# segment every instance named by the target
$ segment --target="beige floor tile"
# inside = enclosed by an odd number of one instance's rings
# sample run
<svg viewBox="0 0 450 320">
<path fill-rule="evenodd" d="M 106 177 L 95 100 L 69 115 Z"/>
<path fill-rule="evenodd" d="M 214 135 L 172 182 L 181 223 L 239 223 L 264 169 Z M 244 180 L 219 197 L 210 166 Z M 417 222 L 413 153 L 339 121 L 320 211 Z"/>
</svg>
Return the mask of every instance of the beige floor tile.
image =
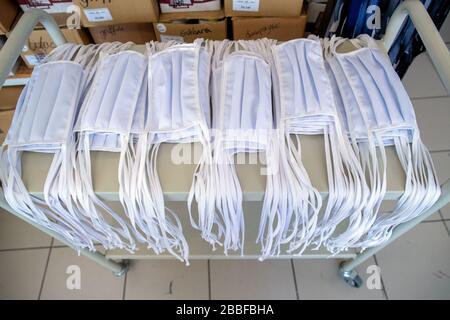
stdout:
<svg viewBox="0 0 450 320">
<path fill-rule="evenodd" d="M 447 204 L 445 207 L 440 210 L 443 218 L 444 219 L 448 221 L 450 221 L 450 204 Z"/>
<path fill-rule="evenodd" d="M 34 249 L 32 250 L 24 250 L 0 252 L 0 300 L 9 299 L 38 299 L 40 289 L 49 252 L 50 249 Z"/>
<path fill-rule="evenodd" d="M 432 64 L 428 54 L 425 52 L 415 57 L 408 70 L 402 79 L 402 81 L 410 98 L 417 98 L 430 97 L 445 96 L 448 94 Z"/>
<path fill-rule="evenodd" d="M 450 97 L 446 97 L 442 98 L 416 99 L 413 102 L 417 120 L 421 135 L 423 141 L 430 151 L 450 150 L 450 128 L 449 124 L 450 114 Z"/>
<path fill-rule="evenodd" d="M 450 151 L 444 151 L 442 152 L 434 152 L 431 154 L 435 168 L 439 181 L 442 185 L 446 180 L 450 179 Z"/>
<path fill-rule="evenodd" d="M 333 259 L 319 260 L 294 260 L 295 271 L 300 300 L 319 299 L 342 300 L 354 300 L 367 299 L 372 300 L 385 299 L 382 289 L 373 288 L 369 289 L 367 285 L 367 279 L 374 271 L 366 268 L 377 265 L 372 257 L 369 261 L 360 266 L 357 270 L 364 282 L 361 288 L 353 288 L 346 284 L 339 276 L 338 271 L 340 260 Z"/>
<path fill-rule="evenodd" d="M 449 237 L 450 237 L 450 220 L 444 220 L 444 222 L 443 220 L 444 224 L 446 227 Z"/>
<path fill-rule="evenodd" d="M 75 251 L 69 248 L 53 248 L 51 254 L 49 263 L 45 279 L 41 299 L 122 299 L 124 282 L 124 277 L 115 277 L 112 272 L 89 259 L 85 257 L 79 257 Z M 78 273 L 80 276 L 80 289 L 76 289 L 77 285 L 75 277 Z"/>
<path fill-rule="evenodd" d="M 432 153 L 432 156 L 433 160 L 439 180 L 441 184 L 445 182 L 446 180 L 450 179 L 450 154 L 449 150 L 444 152 L 438 152 Z M 446 219 L 450 220 L 450 204 L 446 205 L 441 211 L 443 218 Z"/>
<path fill-rule="evenodd" d="M 377 256 L 388 297 L 390 299 L 450 299 L 450 239 L 442 222 L 433 222 L 419 225 L 388 246 L 380 252 Z"/>
<path fill-rule="evenodd" d="M 187 266 L 181 262 L 173 260 L 167 261 L 135 261 L 131 266 L 127 276 L 125 299 L 209 299 L 208 278 L 208 266 L 206 260 L 198 261 L 191 261 L 190 266 Z"/>
<path fill-rule="evenodd" d="M 212 299 L 231 299 L 235 300 L 240 299 L 246 300 L 251 299 L 296 299 L 296 291 L 291 262 L 288 260 L 273 260 L 261 262 L 254 260 L 212 260 L 210 265 L 211 279 L 211 295 Z"/>
<path fill-rule="evenodd" d="M 43 247 L 49 247 L 51 243 L 51 237 L 42 232 L 10 213 L 0 208 L 0 250 Z"/>
</svg>

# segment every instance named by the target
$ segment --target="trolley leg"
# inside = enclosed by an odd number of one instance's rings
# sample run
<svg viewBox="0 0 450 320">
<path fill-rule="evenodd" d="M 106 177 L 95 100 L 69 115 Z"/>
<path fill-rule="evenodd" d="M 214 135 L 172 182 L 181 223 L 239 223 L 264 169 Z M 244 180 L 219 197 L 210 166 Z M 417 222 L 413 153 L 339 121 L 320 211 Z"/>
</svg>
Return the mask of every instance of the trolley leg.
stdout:
<svg viewBox="0 0 450 320">
<path fill-rule="evenodd" d="M 128 265 L 128 261 L 125 260 L 121 262 L 114 261 L 107 258 L 106 257 L 106 256 L 101 253 L 97 251 L 94 252 L 87 250 L 82 249 L 80 252 L 82 255 L 90 259 L 108 269 L 113 272 L 114 275 L 118 277 L 122 277 L 123 276 L 127 273 L 129 264 Z"/>
<path fill-rule="evenodd" d="M 369 248 L 363 252 L 358 254 L 354 259 L 341 264 L 339 270 L 341 276 L 346 282 L 354 287 L 359 287 L 356 285 L 352 285 L 352 280 L 356 279 L 358 276 L 355 269 L 375 254 L 394 241 L 405 233 L 436 212 L 450 202 L 450 178 L 441 187 L 441 195 L 434 205 L 428 210 L 418 217 L 402 224 L 395 228 L 389 240 L 377 246 Z"/>
</svg>

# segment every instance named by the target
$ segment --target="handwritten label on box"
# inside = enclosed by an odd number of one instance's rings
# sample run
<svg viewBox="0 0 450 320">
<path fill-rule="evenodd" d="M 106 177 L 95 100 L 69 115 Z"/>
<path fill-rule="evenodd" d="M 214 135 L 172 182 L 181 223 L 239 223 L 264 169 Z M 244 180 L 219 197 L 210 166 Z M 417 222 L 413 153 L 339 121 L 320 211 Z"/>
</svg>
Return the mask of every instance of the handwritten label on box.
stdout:
<svg viewBox="0 0 450 320">
<path fill-rule="evenodd" d="M 233 0 L 233 11 L 244 11 L 255 12 L 259 11 L 259 0 Z"/>
</svg>

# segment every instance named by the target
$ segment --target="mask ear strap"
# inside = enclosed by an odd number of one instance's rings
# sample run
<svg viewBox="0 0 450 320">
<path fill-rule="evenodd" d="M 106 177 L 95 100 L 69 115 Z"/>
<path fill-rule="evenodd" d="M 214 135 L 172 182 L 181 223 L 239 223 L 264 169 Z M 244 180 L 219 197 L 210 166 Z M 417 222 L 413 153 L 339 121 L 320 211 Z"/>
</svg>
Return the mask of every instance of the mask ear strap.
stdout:
<svg viewBox="0 0 450 320">
<path fill-rule="evenodd" d="M 77 51 L 77 50 L 82 46 L 74 44 L 68 43 L 57 47 L 51 51 L 43 61 L 43 63 L 54 61 L 65 60 L 71 60 L 73 53 Z"/>
<path fill-rule="evenodd" d="M 146 158 L 146 165 L 149 195 L 154 207 L 155 214 L 157 218 L 158 224 L 162 234 L 160 241 L 162 246 L 173 255 L 177 258 L 189 264 L 188 259 L 189 253 L 187 243 L 183 235 L 181 222 L 175 214 L 167 215 L 162 188 L 159 179 L 157 168 L 157 155 L 160 147 L 160 143 L 152 143 L 152 137 L 149 142 L 153 145 L 149 148 L 150 156 Z M 174 250 L 178 249 L 179 253 Z"/>
<path fill-rule="evenodd" d="M 329 249 L 333 252 L 338 252 L 354 245 L 370 227 L 376 216 L 376 212 L 384 195 L 383 190 L 383 186 L 385 182 L 380 175 L 377 151 L 375 142 L 371 132 L 367 132 L 368 141 L 364 143 L 359 143 L 356 138 L 352 129 L 350 129 L 351 140 L 354 148 L 361 161 L 362 169 L 370 176 L 370 192 L 363 197 L 361 204 L 366 204 L 357 207 L 362 208 L 362 216 L 357 209 L 350 217 L 348 229 L 336 237 L 330 238 L 326 243 Z M 340 60 L 342 58 L 339 54 L 329 59 L 329 66 L 336 78 L 336 83 L 341 93 L 345 92 L 341 85 L 346 82 L 348 78 L 347 72 L 341 64 Z M 355 127 L 351 124 L 352 119 L 349 115 L 348 119 L 350 128 Z M 364 126 L 367 127 L 367 121 L 364 117 Z M 350 84 L 349 82 L 349 90 L 353 90 Z M 347 108 L 347 105 L 344 100 L 344 107 Z M 354 91 L 353 96 L 357 97 Z M 346 98 L 345 93 L 342 98 Z M 346 111 L 348 115 L 350 111 Z M 366 189 L 363 186 L 363 191 Z M 383 165 L 385 168 L 385 161 Z M 347 77 L 344 79 L 340 78 Z"/>
<path fill-rule="evenodd" d="M 237 209 L 236 218 L 234 215 L 233 208 L 229 208 L 230 204 L 235 202 L 230 203 L 229 199 L 221 201 L 222 197 L 226 197 L 229 193 L 217 195 L 218 181 L 217 175 L 223 174 L 225 184 L 229 183 L 232 176 L 226 176 L 229 172 L 219 163 L 217 157 L 222 160 L 222 146 L 219 142 L 221 138 L 219 135 L 215 139 L 215 146 L 211 147 L 211 134 L 206 121 L 202 120 L 200 126 L 200 142 L 202 145 L 202 155 L 194 174 L 194 180 L 190 192 L 188 203 L 191 224 L 202 232 L 202 237 L 213 246 L 214 250 L 216 244 L 221 245 L 220 239 L 224 234 L 224 252 L 227 254 L 228 249 L 236 250 L 242 247 L 240 238 L 241 230 L 240 226 L 243 220 L 238 217 L 242 210 Z M 224 48 L 229 42 L 225 45 L 217 41 L 217 46 L 212 58 L 217 65 Z M 194 219 L 190 210 L 194 197 L 198 205 L 198 224 Z M 200 90 L 199 74 L 197 71 L 197 76 L 196 83 Z M 199 100 L 200 92 L 197 92 L 197 103 L 200 107 Z M 212 232 L 215 225 L 217 228 L 217 233 Z M 198 50 L 196 61 L 200 59 Z M 199 70 L 197 65 L 194 70 Z M 219 211 L 219 213 L 216 212 L 216 206 Z M 221 76 L 225 76 L 225 72 Z"/>
<path fill-rule="evenodd" d="M 203 43 L 204 43 L 204 39 L 202 38 L 198 38 L 194 40 L 193 44 L 195 48 L 199 48 L 202 47 Z"/>
<path fill-rule="evenodd" d="M 9 162 L 8 171 L 2 171 L 2 182 L 6 199 L 14 211 L 25 216 L 29 219 L 36 223 L 52 230 L 60 235 L 75 246 L 78 247 L 85 247 L 83 242 L 77 235 L 71 227 L 59 219 L 49 210 L 44 207 L 45 205 L 42 201 L 29 195 L 29 194 L 20 176 L 21 174 L 18 152 L 15 148 L 8 148 L 7 152 L 2 151 L 2 164 L 6 165 Z M 8 172 L 8 176 L 3 176 L 3 172 Z M 54 221 L 59 221 L 59 223 L 55 223 Z"/>
<path fill-rule="evenodd" d="M 301 254 L 312 241 L 316 228 L 319 211 L 322 205 L 322 199 L 318 191 L 312 185 L 301 159 L 301 146 L 299 138 L 295 134 L 296 144 L 294 144 L 289 133 L 284 112 L 283 89 L 280 85 L 280 62 L 278 56 L 279 47 L 273 43 L 267 55 L 275 73 L 278 77 L 273 77 L 274 87 L 280 91 L 273 96 L 280 101 L 274 101 L 275 107 L 281 110 L 276 110 L 279 117 L 277 127 L 278 131 L 277 140 L 272 145 L 275 150 L 271 154 L 280 154 L 277 166 L 277 176 L 267 177 L 267 184 L 270 188 L 266 189 L 266 197 L 264 202 L 258 238 L 262 246 L 262 252 L 261 259 L 280 253 L 282 244 L 289 243 L 288 253 Z M 285 190 L 283 182 L 286 186 Z"/>
<path fill-rule="evenodd" d="M 181 222 L 174 212 L 165 207 L 164 197 L 157 170 L 157 157 L 161 143 L 156 133 L 151 133 L 148 127 L 144 130 L 148 137 L 148 142 L 146 142 L 145 157 L 140 159 L 145 162 L 140 164 L 138 167 L 141 172 L 140 175 L 146 177 L 142 179 L 142 185 L 138 185 L 138 194 L 141 195 L 142 207 L 146 210 L 147 221 L 151 221 L 149 228 L 153 231 L 149 231 L 156 241 L 155 247 L 160 252 L 166 250 L 174 256 L 188 265 L 189 249 L 187 242 L 184 237 Z M 167 44 L 151 43 L 147 46 L 150 56 L 148 62 L 148 98 L 149 104 L 153 104 L 154 100 L 152 88 L 152 64 L 156 63 L 151 54 L 160 50 L 167 46 Z M 146 174 L 141 174 L 143 170 Z"/>
<path fill-rule="evenodd" d="M 362 244 L 366 246 L 374 246 L 384 242 L 391 237 L 393 229 L 400 224 L 408 221 L 416 217 L 429 208 L 437 199 L 440 195 L 440 188 L 436 178 L 434 168 L 429 154 L 425 147 L 420 140 L 418 130 L 414 130 L 411 144 L 408 138 L 400 136 L 394 138 L 394 142 L 398 156 L 406 175 L 405 190 L 394 208 L 391 212 L 384 213 L 378 217 Z"/>
</svg>

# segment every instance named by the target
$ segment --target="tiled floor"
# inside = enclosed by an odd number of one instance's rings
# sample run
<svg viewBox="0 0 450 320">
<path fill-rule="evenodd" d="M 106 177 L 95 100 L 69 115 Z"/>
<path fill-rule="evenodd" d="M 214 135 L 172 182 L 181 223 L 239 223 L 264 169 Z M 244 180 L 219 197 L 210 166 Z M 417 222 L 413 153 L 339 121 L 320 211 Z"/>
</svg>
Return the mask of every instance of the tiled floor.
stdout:
<svg viewBox="0 0 450 320">
<path fill-rule="evenodd" d="M 273 260 L 262 263 L 255 261 L 192 261 L 189 268 L 176 261 L 143 261 L 132 263 L 128 274 L 122 278 L 116 278 L 108 271 L 57 242 L 8 214 L 0 211 L 0 299 L 202 299 L 387 299 L 404 299 L 423 298 L 450 299 L 450 206 L 447 206 L 389 246 L 357 269 L 365 281 L 361 289 L 350 288 L 337 276 L 338 260 Z M 416 59 L 403 81 L 413 101 L 424 142 L 430 148 L 441 184 L 450 177 L 450 99 L 434 71 L 427 55 L 423 54 Z M 446 41 L 450 43 L 450 19 L 448 19 L 441 31 Z M 377 282 L 374 266 L 379 266 L 382 288 L 372 288 Z"/>
</svg>

